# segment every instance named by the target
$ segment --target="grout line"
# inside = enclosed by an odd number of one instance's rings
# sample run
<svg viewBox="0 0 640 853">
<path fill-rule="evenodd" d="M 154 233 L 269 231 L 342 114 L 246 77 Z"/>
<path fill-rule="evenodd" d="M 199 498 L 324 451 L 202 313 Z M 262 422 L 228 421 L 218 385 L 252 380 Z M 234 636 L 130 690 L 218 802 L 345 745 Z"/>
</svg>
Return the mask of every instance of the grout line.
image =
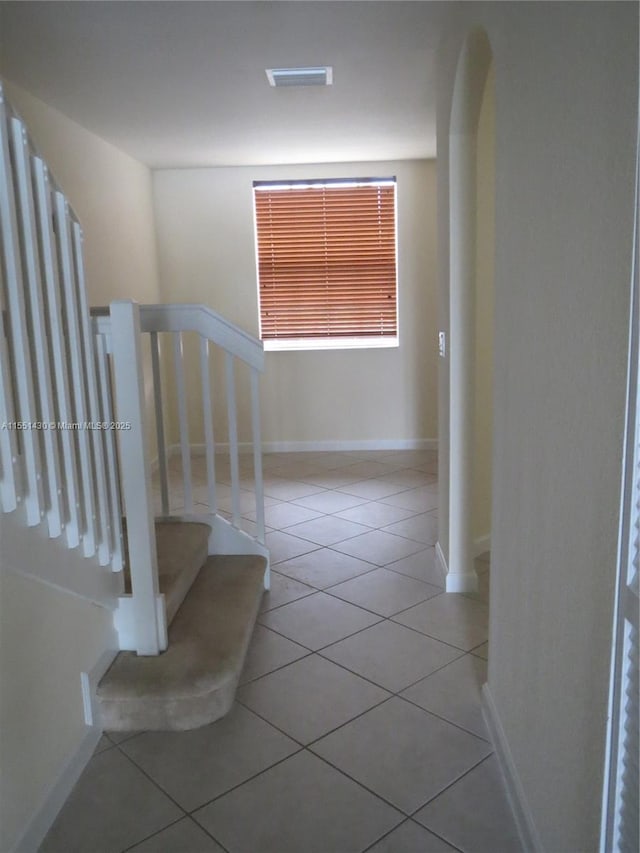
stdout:
<svg viewBox="0 0 640 853">
<path fill-rule="evenodd" d="M 156 781 L 146 770 L 137 763 L 134 759 L 118 746 L 118 748 L 122 755 L 160 791 L 182 812 L 182 817 L 184 817 L 187 813 L 183 806 L 180 805 L 171 794 L 164 789 L 161 784 Z M 147 732 L 141 732 L 137 734 L 144 734 Z"/>
<path fill-rule="evenodd" d="M 381 800 L 405 818 L 409 818 L 411 816 L 397 805 L 393 803 L 385 797 L 368 786 L 361 781 L 353 777 L 347 772 L 334 764 L 326 758 L 309 749 L 310 754 L 322 761 L 336 771 L 372 795 L 379 800 Z M 404 822 L 404 820 L 399 822 Z"/>
<path fill-rule="evenodd" d="M 395 694 L 397 698 L 399 698 L 414 706 L 428 714 L 452 726 L 481 741 L 489 744 L 493 750 L 493 745 L 489 737 L 483 737 L 475 732 L 468 729 L 460 724 L 429 709 L 425 708 L 409 698 L 400 694 Z M 409 687 L 403 689 L 408 691 Z M 424 678 L 428 678 L 431 676 L 427 676 Z M 429 675 L 435 674 L 434 672 Z"/>
<path fill-rule="evenodd" d="M 316 653 L 306 650 L 306 647 L 300 647 L 305 649 L 308 653 L 275 667 L 275 668 L 252 678 L 247 681 L 240 681 L 238 684 L 238 690 L 253 684 L 258 681 L 283 669 L 291 665 L 307 658 Z M 242 704 L 246 704 L 243 701 Z"/>
<path fill-rule="evenodd" d="M 410 823 L 425 831 L 430 833 L 459 853 L 465 853 L 460 848 L 448 841 L 430 828 L 428 828 L 414 820 L 412 817 L 407 817 L 406 819 L 375 841 L 363 851 L 360 853 L 369 853 L 374 850 L 375 846 L 388 837 L 401 827 L 408 823 Z"/>
<path fill-rule="evenodd" d="M 288 736 L 290 740 L 299 745 L 301 747 L 295 750 L 286 756 L 278 760 L 233 786 L 194 808 L 191 812 L 187 812 L 188 816 L 194 819 L 200 827 L 201 825 L 196 816 L 196 813 L 209 806 L 221 798 L 226 796 L 259 777 L 293 757 L 305 751 L 305 748 L 292 738 Z"/>
<path fill-rule="evenodd" d="M 277 635 L 295 644 L 306 652 L 301 657 L 277 667 L 240 685 L 243 688 L 298 662 L 310 657 L 314 654 L 354 676 L 384 691 L 387 695 L 378 702 L 305 745 L 243 702 L 236 698 L 236 703 L 280 733 L 299 748 L 265 768 L 192 810 L 188 811 L 180 805 L 141 767 L 123 750 L 129 740 L 145 733 L 139 731 L 119 743 L 115 743 L 106 735 L 107 739 L 113 744 L 105 749 L 115 747 L 160 791 L 177 807 L 183 815 L 174 821 L 146 838 L 151 838 L 182 820 L 187 816 L 192 820 L 210 837 L 218 844 L 220 843 L 197 819 L 194 814 L 222 797 L 227 795 L 288 760 L 301 752 L 306 751 L 332 768 L 337 772 L 391 807 L 400 815 L 404 815 L 403 819 L 390 831 L 367 847 L 367 851 L 371 850 L 381 839 L 385 838 L 401 826 L 411 820 L 415 814 L 450 788 L 488 759 L 493 753 L 483 758 L 429 799 L 410 815 L 361 782 L 351 776 L 341 768 L 334 765 L 327 759 L 313 751 L 312 747 L 331 735 L 394 698 L 398 698 L 417 708 L 424 713 L 449 724 L 457 728 L 480 741 L 487 742 L 486 739 L 443 717 L 422 707 L 402 694 L 415 685 L 437 673 L 465 655 L 472 654 L 487 641 L 484 641 L 470 650 L 464 650 L 429 634 L 396 621 L 395 618 L 420 604 L 444 594 L 444 590 L 438 587 L 440 591 L 429 598 L 411 605 L 386 617 L 361 605 L 346 600 L 331 592 L 332 588 L 358 578 L 363 578 L 374 571 L 385 568 L 397 574 L 433 587 L 436 585 L 397 571 L 390 567 L 393 563 L 382 566 L 356 557 L 361 562 L 370 564 L 371 568 L 358 575 L 335 583 L 321 589 L 286 574 L 280 567 L 285 563 L 320 550 L 345 555 L 336 546 L 369 532 L 381 531 L 421 546 L 420 550 L 416 554 L 433 547 L 432 544 L 419 542 L 411 538 L 383 529 L 399 522 L 390 522 L 390 524 L 376 527 L 371 527 L 363 533 L 358 533 L 344 540 L 324 546 L 320 543 L 314 543 L 288 531 L 296 524 L 276 529 L 272 532 L 281 532 L 318 546 L 305 553 L 273 564 L 273 569 L 275 573 L 309 587 L 309 591 L 298 598 L 284 603 L 258 614 L 258 624 Z M 449 647 L 459 653 L 457 657 L 397 691 L 391 691 L 376 682 L 336 661 L 326 657 L 323 653 L 332 647 L 365 631 L 385 621 L 392 622 L 400 627 L 406 628 L 421 636 L 426 637 Z M 339 639 L 317 649 L 311 649 L 298 641 L 259 621 L 263 617 L 286 606 L 310 597 L 319 592 L 323 592 L 334 600 L 342 601 L 371 615 L 377 617 L 377 621 Z M 341 490 L 348 488 L 349 484 L 333 488 L 314 484 L 293 478 L 283 477 L 276 473 L 279 466 L 265 470 L 265 480 L 271 478 L 294 484 L 298 483 L 314 486 L 318 491 L 312 494 L 326 494 L 347 495 L 362 500 L 354 507 L 363 507 L 370 503 L 377 503 L 394 508 L 396 504 L 384 503 L 388 499 L 392 499 L 397 495 L 427 486 L 434 486 L 437 481 L 437 474 L 433 472 L 424 472 L 410 464 L 401 464 L 398 468 L 394 468 L 385 474 L 374 474 L 361 476 L 352 483 L 368 481 L 390 476 L 396 471 L 409 470 L 423 474 L 430 479 L 422 485 L 415 485 L 395 484 L 403 486 L 397 492 L 380 498 L 364 498 Z M 322 477 L 325 473 L 329 478 L 333 472 L 339 478 L 341 470 L 351 465 L 366 461 L 373 457 L 369 454 L 365 457 L 350 454 L 352 461 L 330 468 L 319 466 L 318 473 L 310 476 Z M 412 514 L 398 521 L 407 521 L 421 514 L 438 513 L 437 507 L 428 510 L 405 507 L 397 507 Z M 265 492 L 266 496 L 278 501 L 277 505 L 288 504 L 292 506 L 303 506 L 295 502 L 314 495 L 310 495 L 283 500 Z M 313 511 L 318 513 L 315 519 L 324 518 L 341 518 L 336 514 L 347 510 L 336 510 L 331 512 Z M 414 820 L 415 824 L 432 833 L 437 837 L 442 838 L 428 827 Z M 389 458 L 393 457 L 393 453 L 389 451 L 379 451 Z M 388 480 L 390 485 L 394 485 L 392 480 Z M 137 845 L 133 845 L 125 850 L 129 850 Z M 393 465 L 393 461 L 384 464 Z M 442 840 L 451 845 L 446 839 Z M 408 557 L 415 556 L 411 553 Z"/>
<path fill-rule="evenodd" d="M 431 797 L 410 815 L 411 818 L 415 818 L 415 815 L 426 806 L 431 803 L 463 779 L 482 764 L 487 761 L 496 754 L 493 749 L 489 754 L 485 756 L 462 773 L 455 779 L 449 783 L 436 794 L 432 797 Z M 427 826 L 420 824 L 431 831 L 433 831 Z"/>
<path fill-rule="evenodd" d="M 121 853 L 128 853 L 128 851 L 134 850 L 138 845 L 150 840 L 171 827 L 183 821 L 191 821 L 210 838 L 227 853 L 231 852 L 203 826 L 195 821 L 189 814 L 186 814 L 159 830 L 130 846 L 121 851 Z"/>
</svg>

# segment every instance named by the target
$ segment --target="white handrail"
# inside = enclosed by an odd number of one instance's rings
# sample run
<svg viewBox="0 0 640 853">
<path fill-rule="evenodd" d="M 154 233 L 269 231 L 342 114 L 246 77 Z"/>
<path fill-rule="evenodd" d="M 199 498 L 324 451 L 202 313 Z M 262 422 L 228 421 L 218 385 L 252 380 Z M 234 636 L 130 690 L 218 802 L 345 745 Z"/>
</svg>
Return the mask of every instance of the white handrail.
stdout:
<svg viewBox="0 0 640 853">
<path fill-rule="evenodd" d="M 264 371 L 264 350 L 261 342 L 240 328 L 221 317 L 209 307 L 199 304 L 172 304 L 168 305 L 140 305 L 141 331 L 146 332 L 196 332 L 260 371 Z"/>
</svg>

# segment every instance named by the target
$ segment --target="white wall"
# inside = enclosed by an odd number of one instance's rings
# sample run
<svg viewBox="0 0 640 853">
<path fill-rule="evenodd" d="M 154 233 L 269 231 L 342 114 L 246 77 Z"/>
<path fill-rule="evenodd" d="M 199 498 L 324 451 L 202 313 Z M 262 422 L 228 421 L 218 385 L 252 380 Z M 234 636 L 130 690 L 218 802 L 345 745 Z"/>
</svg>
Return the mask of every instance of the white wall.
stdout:
<svg viewBox="0 0 640 853">
<path fill-rule="evenodd" d="M 68 760 L 74 755 L 85 735 L 79 673 L 90 670 L 105 650 L 115 646 L 110 610 L 8 570 L 6 549 L 0 540 L 0 671 L 1 681 L 0 710 L 0 764 L 2 771 L 0 850 L 9 850 L 25 829 Z M 150 174 L 148 169 L 15 86 L 6 85 L 9 100 L 24 119 L 37 146 L 76 211 L 84 228 L 87 281 L 91 304 L 104 304 L 119 297 L 132 297 L 142 301 L 158 301 L 158 288 Z M 13 539 L 18 536 L 28 537 L 34 534 L 16 527 L 13 516 L 4 516 L 1 525 L 5 546 L 10 525 Z M 32 571 L 30 565 L 11 565 L 14 570 Z M 74 552 L 68 559 L 78 559 Z"/>
<path fill-rule="evenodd" d="M 455 67 L 463 37 L 472 25 L 484 24 L 493 48 L 496 80 L 496 260 L 495 279 L 493 504 L 489 686 L 543 850 L 594 851 L 598 848 L 624 408 L 633 200 L 632 196 L 637 97 L 638 5 L 624 3 L 454 4 L 458 21 L 442 50 L 439 79 L 438 152 L 442 322 L 447 324 L 448 125 Z M 441 457 L 442 515 L 446 515 L 447 452 Z M 445 402 L 449 391 L 445 364 L 440 377 Z M 441 409 L 441 433 L 448 429 L 446 409 Z"/>
<path fill-rule="evenodd" d="M 204 302 L 252 334 L 258 333 L 258 317 L 252 180 L 396 175 L 398 180 L 399 308 L 400 348 L 394 349 L 266 353 L 266 372 L 261 382 L 263 440 L 267 442 L 297 442 L 434 439 L 437 435 L 436 360 L 435 167 L 434 161 L 411 161 L 280 167 L 230 168 L 155 171 L 154 180 L 161 283 L 163 301 Z M 192 440 L 201 441 L 197 426 Z M 194 402 L 194 423 L 198 409 Z"/>
</svg>

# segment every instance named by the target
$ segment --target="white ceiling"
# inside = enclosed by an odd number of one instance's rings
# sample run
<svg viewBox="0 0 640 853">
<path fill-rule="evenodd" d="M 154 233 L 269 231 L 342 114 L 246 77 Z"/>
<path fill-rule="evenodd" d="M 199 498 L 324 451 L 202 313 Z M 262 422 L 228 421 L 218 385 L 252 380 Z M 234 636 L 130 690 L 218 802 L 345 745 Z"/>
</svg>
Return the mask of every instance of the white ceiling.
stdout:
<svg viewBox="0 0 640 853">
<path fill-rule="evenodd" d="M 436 2 L 243 2 L 182 2 L 0 2 L 0 73 L 87 128 L 152 167 L 302 163 L 435 157 L 435 53 L 447 4 Z M 333 65 L 334 85 L 326 88 L 270 89 L 264 69 L 300 65 Z"/>
</svg>

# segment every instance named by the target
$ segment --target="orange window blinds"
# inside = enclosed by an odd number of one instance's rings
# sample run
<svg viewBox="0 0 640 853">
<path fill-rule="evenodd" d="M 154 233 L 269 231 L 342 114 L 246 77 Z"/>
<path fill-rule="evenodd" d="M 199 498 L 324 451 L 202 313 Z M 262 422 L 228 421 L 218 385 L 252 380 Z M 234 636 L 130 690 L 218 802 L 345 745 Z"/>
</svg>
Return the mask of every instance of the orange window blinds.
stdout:
<svg viewBox="0 0 640 853">
<path fill-rule="evenodd" d="M 345 338 L 388 338 L 397 336 L 397 318 L 395 178 L 327 181 L 279 184 L 254 183 L 257 242 L 261 336 L 263 340 L 279 340 Z"/>
</svg>

